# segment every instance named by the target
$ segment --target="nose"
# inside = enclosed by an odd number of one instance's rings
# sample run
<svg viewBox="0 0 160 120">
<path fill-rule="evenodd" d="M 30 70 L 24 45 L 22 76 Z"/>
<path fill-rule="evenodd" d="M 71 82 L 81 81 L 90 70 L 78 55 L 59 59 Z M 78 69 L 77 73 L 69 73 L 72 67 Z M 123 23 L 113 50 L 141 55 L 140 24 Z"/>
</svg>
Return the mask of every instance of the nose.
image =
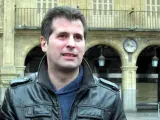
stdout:
<svg viewBox="0 0 160 120">
<path fill-rule="evenodd" d="M 67 47 L 70 48 L 74 48 L 75 46 L 75 42 L 73 36 L 70 36 L 68 40 Z"/>
</svg>

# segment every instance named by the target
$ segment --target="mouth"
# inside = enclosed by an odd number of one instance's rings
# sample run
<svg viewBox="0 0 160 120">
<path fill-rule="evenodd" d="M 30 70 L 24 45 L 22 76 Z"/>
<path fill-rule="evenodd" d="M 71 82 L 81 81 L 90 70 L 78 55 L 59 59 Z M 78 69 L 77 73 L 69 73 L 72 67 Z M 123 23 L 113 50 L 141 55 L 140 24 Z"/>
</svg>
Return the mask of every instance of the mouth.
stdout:
<svg viewBox="0 0 160 120">
<path fill-rule="evenodd" d="M 63 56 L 68 57 L 76 57 L 78 55 L 71 53 L 62 53 Z"/>
</svg>

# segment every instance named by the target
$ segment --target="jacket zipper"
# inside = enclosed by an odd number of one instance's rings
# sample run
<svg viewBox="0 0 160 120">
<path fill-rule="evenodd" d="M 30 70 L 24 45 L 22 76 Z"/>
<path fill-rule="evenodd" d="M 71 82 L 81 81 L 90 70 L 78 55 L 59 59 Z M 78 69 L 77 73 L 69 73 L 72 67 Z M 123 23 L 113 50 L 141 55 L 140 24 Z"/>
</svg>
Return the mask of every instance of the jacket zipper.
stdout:
<svg viewBox="0 0 160 120">
<path fill-rule="evenodd" d="M 57 95 L 55 95 L 56 97 L 56 102 L 59 113 L 59 115 L 58 115 L 60 119 L 61 120 L 62 120 L 62 114 L 60 105 L 58 101 Z"/>
<path fill-rule="evenodd" d="M 81 95 L 82 97 L 86 91 L 87 93 L 87 90 L 90 88 L 85 88 L 77 92 L 76 96 L 75 96 L 73 101 L 71 107 L 69 115 L 69 120 L 71 120 L 71 116 L 75 106 L 75 104 L 76 106 L 79 99 L 80 97 L 81 99 Z M 79 96 L 78 95 L 82 92 L 84 92 Z"/>
<path fill-rule="evenodd" d="M 91 87 L 93 86 L 89 86 L 87 87 L 86 87 L 82 89 L 79 90 L 74 98 L 73 102 L 72 103 L 69 115 L 69 120 L 71 120 L 71 117 L 74 107 L 77 103 L 80 97 Z M 83 58 L 83 59 L 86 63 L 91 73 L 92 73 L 90 66 L 87 61 Z M 82 93 L 79 97 L 78 94 L 80 94 L 82 91 L 84 91 L 83 94 Z M 76 100 L 76 101 L 75 102 L 75 100 Z"/>
<path fill-rule="evenodd" d="M 54 94 L 55 98 L 55 103 L 58 110 L 58 114 L 59 112 L 58 116 L 60 119 L 61 120 L 62 120 L 62 114 L 60 106 L 58 100 L 57 96 L 54 92 L 49 90 L 50 93 L 53 94 Z M 54 102 L 54 101 L 52 97 L 52 96 L 53 95 L 49 95 L 52 102 L 53 104 Z"/>
</svg>

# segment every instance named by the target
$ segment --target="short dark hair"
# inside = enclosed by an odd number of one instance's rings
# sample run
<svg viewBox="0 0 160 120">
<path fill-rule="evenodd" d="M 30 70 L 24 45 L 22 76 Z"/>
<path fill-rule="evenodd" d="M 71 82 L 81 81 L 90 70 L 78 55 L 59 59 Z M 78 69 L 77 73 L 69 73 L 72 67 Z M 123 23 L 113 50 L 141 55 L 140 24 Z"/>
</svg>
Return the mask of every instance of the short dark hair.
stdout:
<svg viewBox="0 0 160 120">
<path fill-rule="evenodd" d="M 41 35 L 47 40 L 49 40 L 49 36 L 52 34 L 53 30 L 51 27 L 52 27 L 52 23 L 53 19 L 59 18 L 62 17 L 67 19 L 71 21 L 72 20 L 80 20 L 82 22 L 84 29 L 84 38 L 86 39 L 87 32 L 87 28 L 85 19 L 83 14 L 78 9 L 67 6 L 59 6 L 48 10 L 42 21 L 41 26 Z"/>
</svg>

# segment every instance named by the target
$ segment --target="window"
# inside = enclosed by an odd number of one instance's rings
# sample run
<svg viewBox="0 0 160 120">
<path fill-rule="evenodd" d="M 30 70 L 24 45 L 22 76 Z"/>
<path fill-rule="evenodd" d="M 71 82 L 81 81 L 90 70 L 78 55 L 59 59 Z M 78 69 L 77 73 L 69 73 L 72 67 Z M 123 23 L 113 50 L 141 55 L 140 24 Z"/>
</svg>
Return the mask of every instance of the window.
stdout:
<svg viewBox="0 0 160 120">
<path fill-rule="evenodd" d="M 160 0 L 146 0 L 147 6 L 147 11 L 148 11 L 147 15 L 150 16 L 157 16 L 155 15 L 160 16 Z M 156 15 L 156 13 L 157 13 L 157 14 Z"/>
<path fill-rule="evenodd" d="M 39 13 L 43 12 L 41 13 L 45 13 L 47 9 L 52 8 L 56 6 L 57 6 L 58 2 L 57 4 L 57 0 L 37 0 L 37 12 Z"/>
<path fill-rule="evenodd" d="M 112 12 L 111 12 L 113 5 L 112 7 L 113 3 L 113 0 L 93 0 L 93 11 L 94 9 L 93 14 L 95 15 L 99 14 L 97 15 L 105 15 L 110 14 L 110 16 Z"/>
</svg>

